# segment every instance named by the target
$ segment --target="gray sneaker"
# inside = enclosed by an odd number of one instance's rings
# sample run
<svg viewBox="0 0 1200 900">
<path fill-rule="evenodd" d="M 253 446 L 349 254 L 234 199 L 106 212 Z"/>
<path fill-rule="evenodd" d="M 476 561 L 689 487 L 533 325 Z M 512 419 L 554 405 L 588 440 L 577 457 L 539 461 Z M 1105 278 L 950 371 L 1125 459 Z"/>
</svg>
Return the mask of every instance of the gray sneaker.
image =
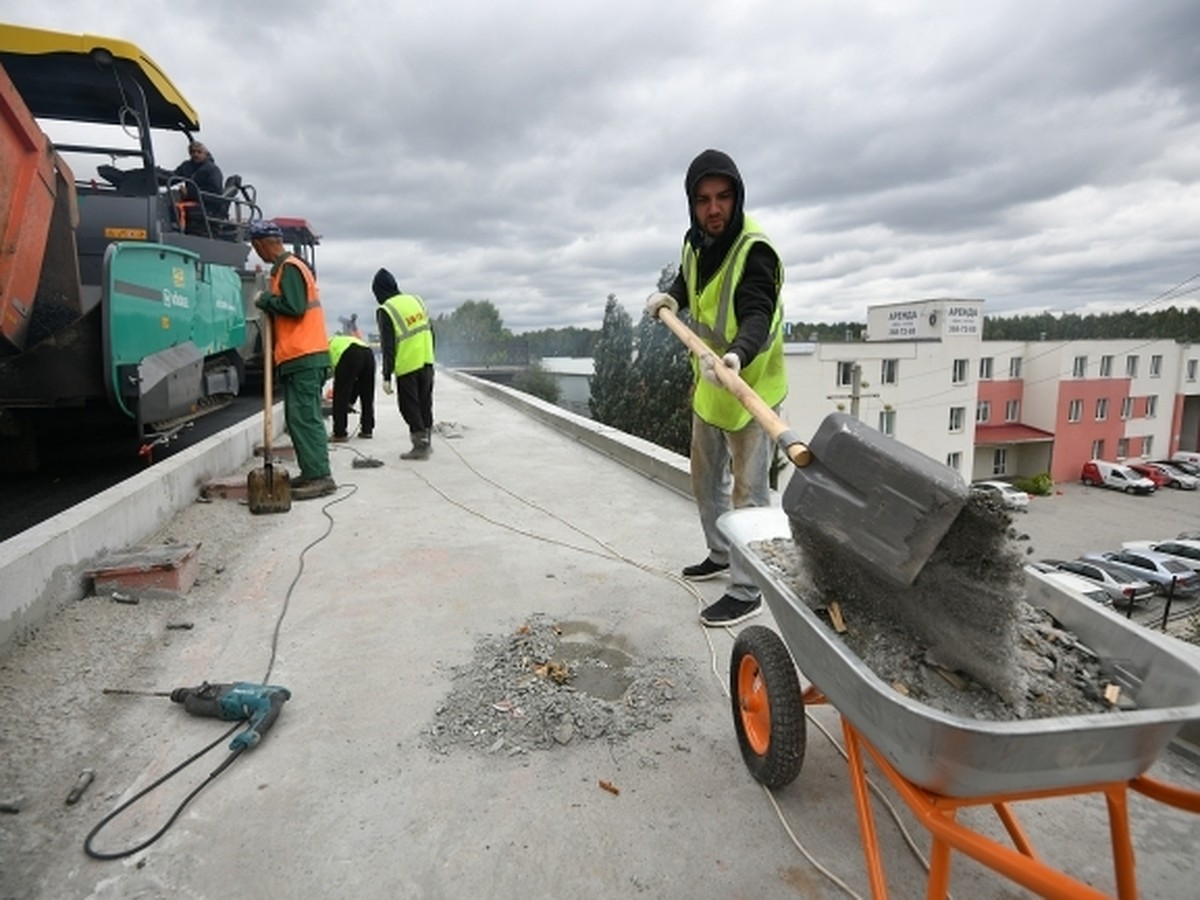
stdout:
<svg viewBox="0 0 1200 900">
<path fill-rule="evenodd" d="M 758 597 L 751 601 L 741 601 L 726 593 L 715 603 L 703 610 L 700 614 L 700 622 L 707 627 L 720 627 L 736 625 L 760 613 L 762 608 L 762 598 Z"/>
</svg>

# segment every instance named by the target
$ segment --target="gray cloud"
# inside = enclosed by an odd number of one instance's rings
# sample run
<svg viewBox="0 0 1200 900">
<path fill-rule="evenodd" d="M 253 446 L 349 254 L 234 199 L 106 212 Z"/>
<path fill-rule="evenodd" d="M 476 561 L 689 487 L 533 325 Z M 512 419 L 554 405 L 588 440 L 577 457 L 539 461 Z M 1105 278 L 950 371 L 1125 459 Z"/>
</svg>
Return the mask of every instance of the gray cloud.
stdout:
<svg viewBox="0 0 1200 900">
<path fill-rule="evenodd" d="M 786 309 L 790 320 L 863 320 L 867 304 L 936 296 L 983 297 L 989 312 L 1114 309 L 1140 305 L 1196 273 L 1200 225 L 1200 66 L 1200 8 L 1192 1 L 974 4 L 943 2 L 572 2 L 447 0 L 434 4 L 300 3 L 267 18 L 231 0 L 184 7 L 164 19 L 160 3 L 96 4 L 67 0 L 41 8 L 0 0 L 0 17 L 12 22 L 129 39 L 156 59 L 201 113 L 202 134 L 224 168 L 254 182 L 267 215 L 303 215 L 324 235 L 317 262 L 330 315 L 371 314 L 370 277 L 381 264 L 442 313 L 469 299 L 493 301 L 509 328 L 598 327 L 610 292 L 635 315 L 663 265 L 675 261 L 687 219 L 681 177 L 693 154 L 710 145 L 730 151 L 747 179 L 748 208 L 772 235 L 787 265 Z"/>
</svg>

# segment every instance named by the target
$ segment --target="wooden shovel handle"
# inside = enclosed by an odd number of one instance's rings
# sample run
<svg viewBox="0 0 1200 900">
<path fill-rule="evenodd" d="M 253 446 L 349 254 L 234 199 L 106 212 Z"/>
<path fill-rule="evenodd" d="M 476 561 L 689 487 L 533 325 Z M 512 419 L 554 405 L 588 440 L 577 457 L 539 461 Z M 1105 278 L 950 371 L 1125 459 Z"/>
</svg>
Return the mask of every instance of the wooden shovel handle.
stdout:
<svg viewBox="0 0 1200 900">
<path fill-rule="evenodd" d="M 263 310 L 260 315 L 261 333 L 263 351 L 264 430 L 263 449 L 265 465 L 270 466 L 272 462 L 271 455 L 271 444 L 273 433 L 273 342 L 271 314 Z"/>
<path fill-rule="evenodd" d="M 807 466 L 813 459 L 808 447 L 738 374 L 731 371 L 718 356 L 715 362 L 714 369 L 722 386 L 733 395 L 783 450 L 793 464 L 799 467 Z M 669 309 L 664 307 L 659 309 L 658 316 L 698 359 L 708 356 L 716 356 L 715 352 L 709 347 Z"/>
</svg>

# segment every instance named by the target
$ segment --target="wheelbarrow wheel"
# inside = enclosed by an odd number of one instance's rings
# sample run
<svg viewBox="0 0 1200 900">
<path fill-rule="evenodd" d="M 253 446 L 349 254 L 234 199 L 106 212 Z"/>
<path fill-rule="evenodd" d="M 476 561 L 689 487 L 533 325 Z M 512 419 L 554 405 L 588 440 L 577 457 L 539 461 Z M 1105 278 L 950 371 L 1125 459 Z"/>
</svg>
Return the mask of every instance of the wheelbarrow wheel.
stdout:
<svg viewBox="0 0 1200 900">
<path fill-rule="evenodd" d="M 734 723 L 743 758 L 753 777 L 762 784 L 771 788 L 783 787 L 795 779 L 802 768 L 806 746 L 806 722 L 799 680 L 791 655 L 780 637 L 768 627 L 750 626 L 740 633 L 733 646 L 730 673 L 730 690 Z"/>
</svg>

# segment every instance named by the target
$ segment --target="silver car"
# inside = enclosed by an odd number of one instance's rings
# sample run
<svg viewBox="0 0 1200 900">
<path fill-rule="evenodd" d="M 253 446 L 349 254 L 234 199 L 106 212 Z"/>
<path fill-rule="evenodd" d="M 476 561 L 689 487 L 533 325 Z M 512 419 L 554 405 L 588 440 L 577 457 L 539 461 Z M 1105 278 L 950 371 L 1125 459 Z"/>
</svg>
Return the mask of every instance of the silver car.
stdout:
<svg viewBox="0 0 1200 900">
<path fill-rule="evenodd" d="M 1189 567 L 1194 570 L 1200 570 L 1200 541 L 1194 539 L 1183 538 L 1174 540 L 1150 541 L 1131 541 L 1122 543 L 1122 548 L 1126 550 L 1141 551 L 1152 551 L 1174 557 Z"/>
<path fill-rule="evenodd" d="M 1055 570 L 1067 572 L 1084 578 L 1100 586 L 1117 606 L 1123 608 L 1131 602 L 1144 603 L 1156 595 L 1156 587 L 1147 581 L 1106 563 L 1087 559 L 1064 560 L 1042 560 L 1041 564 Z"/>
<path fill-rule="evenodd" d="M 1086 561 L 1102 562 L 1149 582 L 1162 594 L 1172 594 L 1176 596 L 1194 596 L 1200 592 L 1200 574 L 1176 558 L 1155 551 L 1122 549 L 1124 550 L 1087 554 L 1080 558 Z"/>
</svg>

